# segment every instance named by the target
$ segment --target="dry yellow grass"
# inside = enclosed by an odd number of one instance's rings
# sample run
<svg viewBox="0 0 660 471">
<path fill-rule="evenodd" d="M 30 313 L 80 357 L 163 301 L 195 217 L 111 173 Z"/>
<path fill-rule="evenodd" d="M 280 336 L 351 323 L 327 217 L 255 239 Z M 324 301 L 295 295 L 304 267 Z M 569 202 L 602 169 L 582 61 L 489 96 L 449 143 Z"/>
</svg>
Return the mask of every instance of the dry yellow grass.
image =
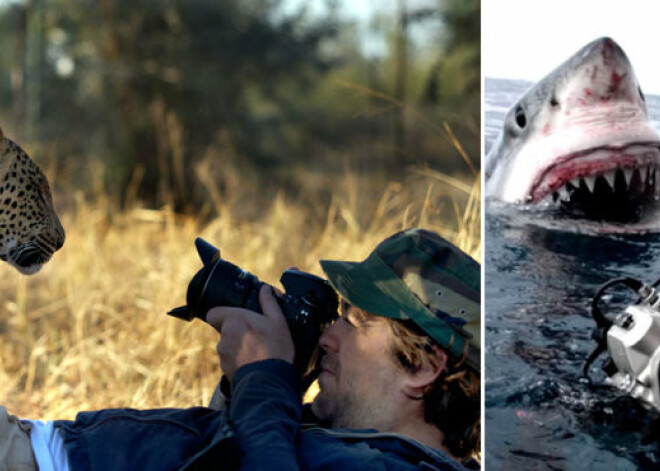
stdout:
<svg viewBox="0 0 660 471">
<path fill-rule="evenodd" d="M 432 228 L 480 260 L 480 218 L 479 177 L 470 182 L 447 181 L 447 177 L 426 172 L 405 185 L 384 185 L 377 199 L 363 194 L 356 176 L 348 175 L 335 189 L 332 203 L 321 209 L 305 196 L 293 202 L 280 195 L 263 208 L 259 218 L 244 219 L 236 206 L 215 208 L 219 217 L 203 225 L 196 218 L 173 215 L 169 210 L 150 211 L 137 208 L 118 213 L 106 199 L 99 196 L 92 204 L 79 195 L 61 218 L 68 234 L 65 246 L 38 275 L 23 278 L 6 264 L 0 265 L 0 402 L 16 415 L 28 418 L 72 418 L 77 411 L 114 407 L 184 407 L 207 404 L 220 373 L 214 346 L 219 338 L 212 328 L 198 321 L 187 323 L 164 315 L 171 308 L 184 303 L 186 284 L 200 265 L 192 243 L 198 234 L 220 247 L 224 257 L 271 283 L 276 283 L 282 270 L 293 264 L 320 275 L 319 258 L 361 260 L 383 238 L 405 227 Z"/>
</svg>

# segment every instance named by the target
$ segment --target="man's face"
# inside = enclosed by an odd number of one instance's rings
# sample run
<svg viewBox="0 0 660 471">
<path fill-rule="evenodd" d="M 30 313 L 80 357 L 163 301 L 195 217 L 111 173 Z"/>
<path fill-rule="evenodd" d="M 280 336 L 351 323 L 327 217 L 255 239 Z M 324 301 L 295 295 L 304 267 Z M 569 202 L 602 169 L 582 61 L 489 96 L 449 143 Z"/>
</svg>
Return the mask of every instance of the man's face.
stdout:
<svg viewBox="0 0 660 471">
<path fill-rule="evenodd" d="M 406 374 L 403 369 L 396 364 L 391 351 L 393 333 L 384 318 L 365 313 L 344 301 L 342 305 L 342 316 L 322 333 L 319 343 L 324 352 L 321 363 L 322 371 L 319 377 L 320 391 L 313 403 L 312 410 L 321 420 L 329 420 L 332 426 L 338 428 L 372 428 L 381 431 L 391 430 L 396 425 L 392 411 L 398 395 L 402 394 L 402 384 Z"/>
</svg>

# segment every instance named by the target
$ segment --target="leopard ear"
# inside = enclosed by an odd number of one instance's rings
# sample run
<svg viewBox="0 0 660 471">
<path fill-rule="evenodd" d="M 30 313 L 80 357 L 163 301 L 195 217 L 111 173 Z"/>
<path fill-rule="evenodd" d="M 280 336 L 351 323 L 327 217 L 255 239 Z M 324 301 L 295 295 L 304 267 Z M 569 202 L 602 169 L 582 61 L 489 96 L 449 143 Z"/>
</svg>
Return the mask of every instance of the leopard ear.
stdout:
<svg viewBox="0 0 660 471">
<path fill-rule="evenodd" d="M 2 128 L 0 128 L 0 151 L 4 151 L 6 144 L 6 139 L 2 130 Z"/>
</svg>

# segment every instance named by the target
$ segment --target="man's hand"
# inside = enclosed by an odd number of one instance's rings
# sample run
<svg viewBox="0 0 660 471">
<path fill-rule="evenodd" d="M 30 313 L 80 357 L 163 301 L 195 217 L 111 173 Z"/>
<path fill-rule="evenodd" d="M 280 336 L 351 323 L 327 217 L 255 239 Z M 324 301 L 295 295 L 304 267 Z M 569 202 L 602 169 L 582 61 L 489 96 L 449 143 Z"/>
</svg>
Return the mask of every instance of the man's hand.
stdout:
<svg viewBox="0 0 660 471">
<path fill-rule="evenodd" d="M 289 328 L 278 304 L 273 294 L 271 286 L 264 284 L 261 288 L 259 293 L 260 303 L 263 315 L 245 309 L 232 307 L 217 307 L 210 310 L 207 315 L 207 321 L 222 335 L 217 347 L 222 371 L 231 380 L 236 370 L 244 365 L 266 359 L 281 359 L 293 363 L 295 351 Z"/>
</svg>

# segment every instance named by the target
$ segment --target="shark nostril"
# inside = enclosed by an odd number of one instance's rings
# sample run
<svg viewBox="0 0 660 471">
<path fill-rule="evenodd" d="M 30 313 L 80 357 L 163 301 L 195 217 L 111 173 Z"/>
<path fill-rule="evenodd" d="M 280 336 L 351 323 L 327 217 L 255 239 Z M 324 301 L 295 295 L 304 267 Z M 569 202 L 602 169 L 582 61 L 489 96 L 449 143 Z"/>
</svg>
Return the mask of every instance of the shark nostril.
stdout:
<svg viewBox="0 0 660 471">
<path fill-rule="evenodd" d="M 642 102 L 646 102 L 645 96 L 641 89 L 642 88 L 638 86 L 637 89 L 639 95 L 642 101 Z"/>
</svg>

